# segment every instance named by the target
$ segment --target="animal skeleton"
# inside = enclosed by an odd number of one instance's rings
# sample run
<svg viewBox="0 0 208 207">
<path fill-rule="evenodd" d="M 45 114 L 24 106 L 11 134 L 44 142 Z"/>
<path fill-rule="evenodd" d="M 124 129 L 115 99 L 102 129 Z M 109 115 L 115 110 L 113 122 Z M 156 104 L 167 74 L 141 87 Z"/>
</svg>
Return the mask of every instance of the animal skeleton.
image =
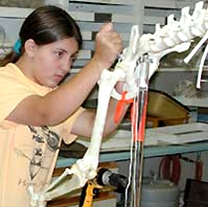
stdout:
<svg viewBox="0 0 208 207">
<path fill-rule="evenodd" d="M 201 37 L 201 40 L 196 47 L 185 60 L 185 63 L 189 61 L 200 47 L 204 44 L 208 37 L 208 10 L 203 8 L 204 3 L 201 1 L 196 4 L 192 15 L 189 14 L 190 7 L 182 8 L 181 17 L 179 21 L 174 20 L 174 15 L 168 16 L 167 25 L 161 27 L 157 23 L 154 34 L 143 34 L 140 38 L 138 26 L 132 26 L 129 44 L 129 46 L 124 49 L 113 71 L 104 70 L 100 78 L 99 82 L 98 105 L 95 123 L 89 148 L 83 158 L 78 160 L 71 168 L 67 168 L 62 175 L 58 178 L 42 192 L 34 193 L 32 185 L 28 188 L 31 196 L 31 206 L 36 207 L 45 207 L 46 202 L 60 196 L 79 188 L 83 187 L 86 181 L 95 177 L 99 161 L 99 153 L 109 100 L 113 97 L 119 100 L 121 99 L 121 95 L 116 92 L 115 86 L 118 81 L 125 81 L 124 90 L 128 92 L 125 97 L 128 100 L 137 96 L 140 87 L 148 89 L 148 87 L 144 73 L 141 72 L 143 68 L 141 62 L 138 61 L 146 54 L 148 54 L 149 60 L 149 74 L 148 78 L 150 79 L 151 77 L 158 68 L 160 59 L 167 54 L 173 52 L 182 52 L 190 48 L 192 40 L 196 37 Z M 205 53 L 202 58 L 197 83 L 197 87 L 200 87 L 202 68 L 206 55 Z M 69 175 L 73 175 L 71 179 L 68 178 Z M 208 46 L 205 51 L 206 52 L 208 51 Z M 140 70 L 140 78 L 138 76 Z M 138 82 L 138 77 L 140 81 Z"/>
</svg>

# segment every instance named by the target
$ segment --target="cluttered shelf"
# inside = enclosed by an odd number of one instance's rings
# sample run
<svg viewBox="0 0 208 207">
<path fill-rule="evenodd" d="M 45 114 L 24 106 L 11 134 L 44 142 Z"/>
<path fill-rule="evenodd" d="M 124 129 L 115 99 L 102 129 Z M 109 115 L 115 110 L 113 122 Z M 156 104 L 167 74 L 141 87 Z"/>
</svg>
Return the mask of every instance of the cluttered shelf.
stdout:
<svg viewBox="0 0 208 207">
<path fill-rule="evenodd" d="M 147 129 L 146 132 L 144 152 L 144 157 L 153 157 L 165 155 L 169 154 L 173 154 L 188 153 L 200 151 L 208 151 L 208 124 L 204 123 L 190 123 L 186 124 L 183 124 L 172 126 L 161 127 L 157 128 Z M 101 148 L 100 158 L 100 162 L 121 161 L 130 159 L 131 132 L 119 130 L 114 134 L 106 141 L 102 143 Z M 69 166 L 76 162 L 77 158 L 69 157 L 71 158 L 66 158 L 59 156 L 57 163 L 56 168 L 65 167 Z M 83 144 L 86 147 L 88 147 L 89 142 L 82 140 L 77 140 L 78 142 Z"/>
<path fill-rule="evenodd" d="M 195 122 L 190 123 L 190 110 L 187 106 L 188 104 L 168 95 L 167 93 L 155 90 L 149 90 L 147 117 L 147 124 L 154 128 L 147 128 L 145 134 L 144 153 L 144 157 L 153 157 L 171 154 L 189 153 L 199 151 L 208 151 L 208 124 L 194 121 Z M 128 123 L 124 125 L 102 142 L 101 147 L 100 162 L 119 161 L 130 159 L 131 139 L 132 135 Z M 66 158 L 59 156 L 57 163 L 57 168 L 69 166 L 76 162 L 77 158 L 70 157 Z M 78 143 L 83 145 L 86 149 L 89 145 L 89 141 L 81 137 L 77 139 Z M 95 103 L 93 99 L 93 107 Z M 92 105 L 91 100 L 90 105 Z"/>
<path fill-rule="evenodd" d="M 172 154 L 188 153 L 192 152 L 203 151 L 208 151 L 208 141 L 204 142 L 197 142 L 188 144 L 178 145 L 169 145 L 159 146 L 145 147 L 144 153 L 144 157 L 152 157 L 165 155 Z M 100 162 L 104 162 L 117 161 L 129 160 L 130 158 L 130 151 L 128 150 L 119 151 L 121 150 L 117 151 L 101 152 L 100 157 Z M 70 166 L 76 162 L 77 158 L 67 158 L 59 157 L 57 163 L 56 168 L 65 167 L 66 167 Z"/>
</svg>

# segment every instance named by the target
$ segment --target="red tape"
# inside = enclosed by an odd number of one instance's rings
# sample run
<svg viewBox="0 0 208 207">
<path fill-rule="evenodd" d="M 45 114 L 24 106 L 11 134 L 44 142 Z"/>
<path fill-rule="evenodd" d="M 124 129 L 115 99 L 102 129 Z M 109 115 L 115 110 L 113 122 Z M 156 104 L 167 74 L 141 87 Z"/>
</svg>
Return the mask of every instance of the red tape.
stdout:
<svg viewBox="0 0 208 207">
<path fill-rule="evenodd" d="M 134 104 L 131 111 L 131 120 L 133 128 L 133 137 L 134 141 L 144 142 L 145 136 L 145 131 L 146 119 L 147 103 L 147 97 L 144 104 L 143 112 L 142 110 L 142 116 L 138 124 L 137 121 L 137 117 L 136 117 L 138 113 L 138 106 L 137 102 L 134 102 Z M 138 126 L 139 123 L 139 127 Z"/>
<path fill-rule="evenodd" d="M 121 117 L 122 113 L 124 109 L 124 106 L 125 104 L 129 104 L 133 103 L 133 99 L 126 100 L 128 99 L 124 98 L 126 97 L 127 91 L 124 91 L 123 93 L 122 91 L 121 98 L 118 102 L 116 108 L 114 119 L 114 122 L 117 123 L 118 123 Z"/>
</svg>

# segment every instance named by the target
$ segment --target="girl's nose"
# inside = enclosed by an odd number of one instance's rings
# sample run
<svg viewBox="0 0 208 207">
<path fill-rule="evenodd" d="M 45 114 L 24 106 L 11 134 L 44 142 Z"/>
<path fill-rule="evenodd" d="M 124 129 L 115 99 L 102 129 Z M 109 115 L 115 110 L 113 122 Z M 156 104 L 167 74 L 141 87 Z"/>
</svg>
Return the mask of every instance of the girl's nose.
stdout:
<svg viewBox="0 0 208 207">
<path fill-rule="evenodd" d="M 63 61 L 61 67 L 61 69 L 65 72 L 69 72 L 72 64 L 72 63 L 71 59 L 70 61 L 66 60 L 68 61 Z"/>
</svg>

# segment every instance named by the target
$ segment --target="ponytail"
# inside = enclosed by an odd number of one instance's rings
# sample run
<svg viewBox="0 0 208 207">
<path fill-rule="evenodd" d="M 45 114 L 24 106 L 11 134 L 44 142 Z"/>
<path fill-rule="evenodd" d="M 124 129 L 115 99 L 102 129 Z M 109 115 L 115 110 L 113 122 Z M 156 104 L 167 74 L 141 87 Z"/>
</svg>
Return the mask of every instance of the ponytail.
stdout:
<svg viewBox="0 0 208 207">
<path fill-rule="evenodd" d="M 8 64 L 9 63 L 14 63 L 19 59 L 20 55 L 18 54 L 13 50 L 4 57 L 2 58 L 4 59 L 0 59 L 0 66 L 2 67 Z"/>
<path fill-rule="evenodd" d="M 19 40 L 17 40 L 11 52 L 7 54 L 4 58 L 0 60 L 0 65 L 1 67 L 7 65 L 9 63 L 14 63 L 19 59 L 21 52 L 21 41 Z"/>
</svg>

